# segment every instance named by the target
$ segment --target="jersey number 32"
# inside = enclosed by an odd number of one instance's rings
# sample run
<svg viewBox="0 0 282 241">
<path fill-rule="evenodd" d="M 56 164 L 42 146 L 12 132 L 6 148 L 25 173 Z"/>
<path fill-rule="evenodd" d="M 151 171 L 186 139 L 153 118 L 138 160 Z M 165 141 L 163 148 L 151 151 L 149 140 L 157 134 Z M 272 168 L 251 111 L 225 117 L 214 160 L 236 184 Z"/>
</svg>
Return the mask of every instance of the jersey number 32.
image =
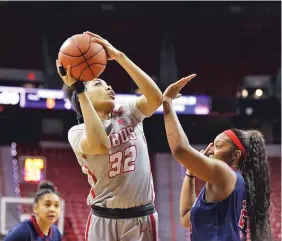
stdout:
<svg viewBox="0 0 282 241">
<path fill-rule="evenodd" d="M 111 178 L 115 177 L 120 174 L 123 173 L 130 172 L 135 170 L 135 162 L 137 154 L 136 147 L 137 146 L 133 145 L 128 147 L 123 151 L 119 151 L 110 155 L 109 161 L 111 164 L 111 168 L 109 171 L 108 176 Z"/>
</svg>

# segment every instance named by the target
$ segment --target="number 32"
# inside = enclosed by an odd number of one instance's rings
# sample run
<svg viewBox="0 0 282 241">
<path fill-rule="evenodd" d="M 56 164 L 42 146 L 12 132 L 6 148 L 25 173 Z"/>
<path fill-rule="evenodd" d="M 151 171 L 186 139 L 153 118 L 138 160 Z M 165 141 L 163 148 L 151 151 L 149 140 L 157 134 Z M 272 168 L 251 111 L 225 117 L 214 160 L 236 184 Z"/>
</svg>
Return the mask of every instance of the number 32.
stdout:
<svg viewBox="0 0 282 241">
<path fill-rule="evenodd" d="M 110 155 L 109 160 L 109 161 L 111 164 L 111 168 L 109 171 L 108 176 L 111 178 L 115 177 L 120 174 L 123 173 L 130 172 L 135 170 L 135 162 L 137 155 L 136 146 L 133 146 L 135 145 L 127 147 L 124 151 L 119 151 Z"/>
</svg>

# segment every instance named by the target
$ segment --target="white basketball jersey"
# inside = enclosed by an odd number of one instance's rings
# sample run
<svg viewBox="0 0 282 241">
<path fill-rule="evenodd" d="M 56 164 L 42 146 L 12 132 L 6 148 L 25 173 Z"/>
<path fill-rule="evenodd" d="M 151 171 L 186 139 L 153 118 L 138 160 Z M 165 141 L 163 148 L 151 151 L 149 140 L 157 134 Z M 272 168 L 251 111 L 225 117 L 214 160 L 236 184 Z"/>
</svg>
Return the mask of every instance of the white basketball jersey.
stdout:
<svg viewBox="0 0 282 241">
<path fill-rule="evenodd" d="M 146 116 L 139 111 L 136 105 L 136 101 L 133 101 L 126 105 L 119 107 L 117 111 L 113 111 L 111 120 L 103 121 L 103 125 L 110 140 L 111 146 L 109 154 L 103 155 L 85 155 L 82 150 L 80 142 L 81 138 L 85 135 L 84 128 L 84 124 L 76 125 L 69 130 L 68 137 L 70 143 L 77 157 L 78 161 L 82 168 L 83 173 L 88 176 L 88 181 L 91 187 L 87 200 L 88 205 L 93 205 L 110 208 L 128 208 L 147 204 L 154 201 L 155 195 L 149 157 L 142 121 Z"/>
</svg>

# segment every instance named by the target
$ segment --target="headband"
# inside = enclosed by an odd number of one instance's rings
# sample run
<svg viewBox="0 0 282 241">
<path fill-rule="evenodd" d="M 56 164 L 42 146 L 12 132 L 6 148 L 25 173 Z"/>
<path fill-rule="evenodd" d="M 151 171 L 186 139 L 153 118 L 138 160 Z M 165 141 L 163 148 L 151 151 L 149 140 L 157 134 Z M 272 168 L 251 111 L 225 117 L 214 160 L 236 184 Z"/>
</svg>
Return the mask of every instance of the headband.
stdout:
<svg viewBox="0 0 282 241">
<path fill-rule="evenodd" d="M 241 152 L 244 158 L 246 158 L 246 153 L 245 149 L 242 144 L 238 137 L 237 136 L 233 131 L 229 129 L 229 130 L 224 131 L 224 132 L 230 139 L 234 144 Z"/>
</svg>

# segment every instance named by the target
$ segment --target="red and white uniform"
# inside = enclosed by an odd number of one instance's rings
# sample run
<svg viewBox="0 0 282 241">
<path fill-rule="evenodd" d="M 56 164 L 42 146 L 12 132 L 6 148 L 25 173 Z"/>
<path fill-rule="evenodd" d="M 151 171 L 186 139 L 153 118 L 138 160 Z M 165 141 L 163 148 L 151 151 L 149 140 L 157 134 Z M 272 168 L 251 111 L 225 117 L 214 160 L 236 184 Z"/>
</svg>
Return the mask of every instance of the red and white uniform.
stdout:
<svg viewBox="0 0 282 241">
<path fill-rule="evenodd" d="M 81 146 L 81 140 L 84 134 L 84 124 L 74 126 L 69 130 L 68 139 L 76 155 L 83 172 L 88 176 L 88 181 L 91 187 L 87 200 L 88 205 L 92 205 L 110 208 L 129 208 L 143 205 L 154 202 L 155 195 L 147 145 L 143 129 L 143 120 L 146 116 L 139 111 L 136 105 L 136 101 L 131 101 L 128 105 L 120 106 L 117 110 L 113 111 L 111 120 L 103 121 L 103 125 L 110 141 L 111 147 L 108 155 L 87 155 L 83 153 Z M 150 224 L 146 230 L 152 230 L 151 235 L 141 238 L 133 236 L 127 238 L 121 239 L 122 235 L 117 234 L 120 240 L 158 240 L 150 238 L 156 230 L 157 222 L 157 212 L 147 217 L 143 217 L 145 222 Z M 101 223 L 97 224 L 95 220 L 104 219 L 91 215 L 88 224 L 90 228 L 99 229 L 102 234 L 107 236 L 106 231 Z M 91 236 L 91 240 L 109 240 L 114 241 L 113 237 L 99 239 L 96 229 L 96 235 L 86 234 Z M 125 220 L 112 220 L 117 226 Z M 128 222 L 128 225 L 133 226 L 137 219 L 132 223 Z M 119 232 L 116 230 L 113 227 L 113 232 Z M 144 230 L 144 224 L 138 222 L 142 225 Z M 105 223 L 106 226 L 110 224 Z"/>
</svg>

